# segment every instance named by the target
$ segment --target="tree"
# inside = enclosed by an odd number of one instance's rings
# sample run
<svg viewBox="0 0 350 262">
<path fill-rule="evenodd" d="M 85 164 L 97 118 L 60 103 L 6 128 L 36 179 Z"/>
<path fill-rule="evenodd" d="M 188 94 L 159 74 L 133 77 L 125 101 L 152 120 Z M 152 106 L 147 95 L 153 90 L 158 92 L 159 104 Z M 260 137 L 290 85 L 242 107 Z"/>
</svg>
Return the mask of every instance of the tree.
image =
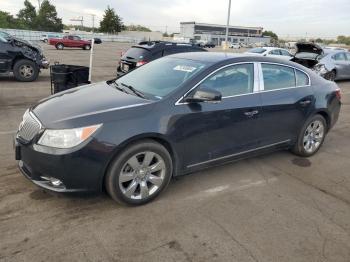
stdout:
<svg viewBox="0 0 350 262">
<path fill-rule="evenodd" d="M 125 27 L 122 22 L 122 19 L 118 16 L 113 8 L 111 8 L 108 6 L 106 10 L 102 20 L 100 23 L 100 27 L 99 31 L 101 32 L 112 33 L 121 32 Z"/>
<path fill-rule="evenodd" d="M 152 31 L 148 28 L 144 26 L 140 25 L 129 25 L 124 27 L 127 29 L 125 30 L 130 31 L 141 31 L 146 32 L 150 32 Z"/>
<path fill-rule="evenodd" d="M 10 13 L 6 12 L 0 11 L 0 28 L 16 28 L 18 27 L 18 23 L 17 19 L 13 17 Z"/>
<path fill-rule="evenodd" d="M 36 21 L 37 25 L 37 30 L 44 31 L 61 32 L 63 28 L 62 19 L 57 17 L 57 14 L 56 7 L 49 2 L 49 0 L 44 0 L 41 4 L 40 9 L 38 13 Z"/>
<path fill-rule="evenodd" d="M 21 28 L 28 29 L 35 29 L 36 27 L 36 22 L 37 16 L 35 7 L 27 0 L 25 0 L 24 3 L 24 8 L 20 10 L 18 14 L 17 13 L 18 21 L 18 22 Z"/>
<path fill-rule="evenodd" d="M 270 31 L 265 31 L 261 34 L 264 36 L 270 36 L 273 40 L 277 41 L 278 39 L 277 33 L 276 35 L 274 32 Z"/>
<path fill-rule="evenodd" d="M 337 39 L 337 43 L 342 44 L 350 45 L 350 35 L 349 37 L 341 35 L 342 36 L 338 36 Z"/>
</svg>

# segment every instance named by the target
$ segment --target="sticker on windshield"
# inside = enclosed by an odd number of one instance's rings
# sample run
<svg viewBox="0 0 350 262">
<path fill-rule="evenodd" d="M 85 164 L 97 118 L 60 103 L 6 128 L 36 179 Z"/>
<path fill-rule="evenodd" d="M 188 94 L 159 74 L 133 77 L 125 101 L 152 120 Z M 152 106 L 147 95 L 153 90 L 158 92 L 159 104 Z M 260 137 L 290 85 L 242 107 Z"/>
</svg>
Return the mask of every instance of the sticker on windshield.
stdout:
<svg viewBox="0 0 350 262">
<path fill-rule="evenodd" d="M 174 70 L 186 72 L 190 72 L 190 73 L 194 71 L 195 69 L 196 71 L 196 67 L 189 66 L 183 65 L 178 65 L 172 69 L 174 69 Z"/>
</svg>

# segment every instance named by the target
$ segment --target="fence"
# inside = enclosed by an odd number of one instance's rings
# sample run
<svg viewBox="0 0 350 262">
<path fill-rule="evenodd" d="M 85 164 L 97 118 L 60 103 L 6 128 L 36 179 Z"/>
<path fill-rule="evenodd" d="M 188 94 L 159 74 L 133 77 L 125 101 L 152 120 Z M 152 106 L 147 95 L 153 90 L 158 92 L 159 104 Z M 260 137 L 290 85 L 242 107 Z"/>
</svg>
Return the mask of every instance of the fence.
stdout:
<svg viewBox="0 0 350 262">
<path fill-rule="evenodd" d="M 100 38 L 102 41 L 107 42 L 124 42 L 135 43 L 139 42 L 143 40 L 148 40 L 148 38 L 147 37 L 137 36 L 127 35 L 129 36 L 122 35 L 102 34 L 96 33 L 94 34 L 85 32 L 77 31 L 76 31 L 72 34 L 80 36 L 83 39 L 88 40 L 93 38 L 94 37 Z M 23 30 L 13 29 L 1 29 L 0 27 L 0 31 L 3 31 L 8 33 L 13 36 L 26 40 L 31 41 L 40 41 L 40 38 L 44 36 L 44 35 L 48 35 L 54 37 L 64 37 L 62 36 L 69 34 L 67 33 L 48 32 L 38 31 Z"/>
</svg>

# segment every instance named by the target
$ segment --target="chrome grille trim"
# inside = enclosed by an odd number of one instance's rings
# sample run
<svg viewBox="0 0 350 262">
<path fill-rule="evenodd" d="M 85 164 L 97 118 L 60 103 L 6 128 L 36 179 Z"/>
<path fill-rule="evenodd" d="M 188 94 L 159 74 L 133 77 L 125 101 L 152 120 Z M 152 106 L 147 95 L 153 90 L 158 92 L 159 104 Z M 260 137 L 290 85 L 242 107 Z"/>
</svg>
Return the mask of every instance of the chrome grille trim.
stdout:
<svg viewBox="0 0 350 262">
<path fill-rule="evenodd" d="M 17 134 L 18 137 L 25 141 L 29 142 L 38 134 L 42 127 L 41 123 L 40 122 L 34 114 L 30 111 L 26 111 L 24 115 L 23 116 L 23 120 L 20 125 Z"/>
</svg>

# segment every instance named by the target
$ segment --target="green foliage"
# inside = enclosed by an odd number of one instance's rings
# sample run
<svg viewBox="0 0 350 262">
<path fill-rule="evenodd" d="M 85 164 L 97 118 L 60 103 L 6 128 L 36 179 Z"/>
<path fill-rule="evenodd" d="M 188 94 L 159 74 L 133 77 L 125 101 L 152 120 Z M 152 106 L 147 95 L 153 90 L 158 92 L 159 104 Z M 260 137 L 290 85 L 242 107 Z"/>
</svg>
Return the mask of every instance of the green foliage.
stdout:
<svg viewBox="0 0 350 262">
<path fill-rule="evenodd" d="M 10 14 L 8 12 L 4 12 L 0 10 L 0 28 L 17 28 L 17 22 L 16 18 L 15 18 Z"/>
<path fill-rule="evenodd" d="M 100 22 L 100 26 L 99 30 L 100 32 L 111 33 L 115 33 L 120 32 L 125 29 L 125 27 L 122 22 L 122 19 L 118 16 L 113 8 L 111 8 L 108 6 L 103 17 L 102 21 Z"/>
<path fill-rule="evenodd" d="M 0 28 L 24 29 L 29 30 L 49 31 L 54 32 L 61 32 L 63 28 L 62 19 L 58 18 L 57 15 L 56 7 L 49 2 L 49 0 L 45 0 L 42 2 L 40 10 L 37 12 L 34 6 L 28 0 L 24 0 L 24 8 L 19 11 L 16 18 L 9 13 L 0 11 Z"/>
<path fill-rule="evenodd" d="M 342 36 L 338 36 L 337 39 L 337 43 L 341 44 L 345 44 L 350 46 L 350 36 L 346 36 L 340 35 Z"/>
<path fill-rule="evenodd" d="M 19 11 L 17 15 L 18 19 L 17 20 L 18 26 L 23 29 L 29 29 L 36 28 L 36 20 L 37 16 L 35 7 L 27 0 L 25 0 L 24 3 L 24 8 Z"/>
<path fill-rule="evenodd" d="M 56 7 L 49 2 L 49 0 L 44 0 L 41 4 L 40 9 L 36 18 L 37 30 L 44 31 L 61 32 L 63 28 L 62 19 L 57 17 L 57 14 Z"/>
<path fill-rule="evenodd" d="M 274 32 L 270 31 L 265 31 L 261 34 L 264 36 L 270 36 L 273 40 L 277 41 L 278 39 L 277 33 L 276 35 Z"/>
<path fill-rule="evenodd" d="M 150 32 L 152 31 L 148 28 L 144 26 L 140 25 L 129 25 L 125 27 L 125 30 L 130 31 L 137 31 Z"/>
</svg>

